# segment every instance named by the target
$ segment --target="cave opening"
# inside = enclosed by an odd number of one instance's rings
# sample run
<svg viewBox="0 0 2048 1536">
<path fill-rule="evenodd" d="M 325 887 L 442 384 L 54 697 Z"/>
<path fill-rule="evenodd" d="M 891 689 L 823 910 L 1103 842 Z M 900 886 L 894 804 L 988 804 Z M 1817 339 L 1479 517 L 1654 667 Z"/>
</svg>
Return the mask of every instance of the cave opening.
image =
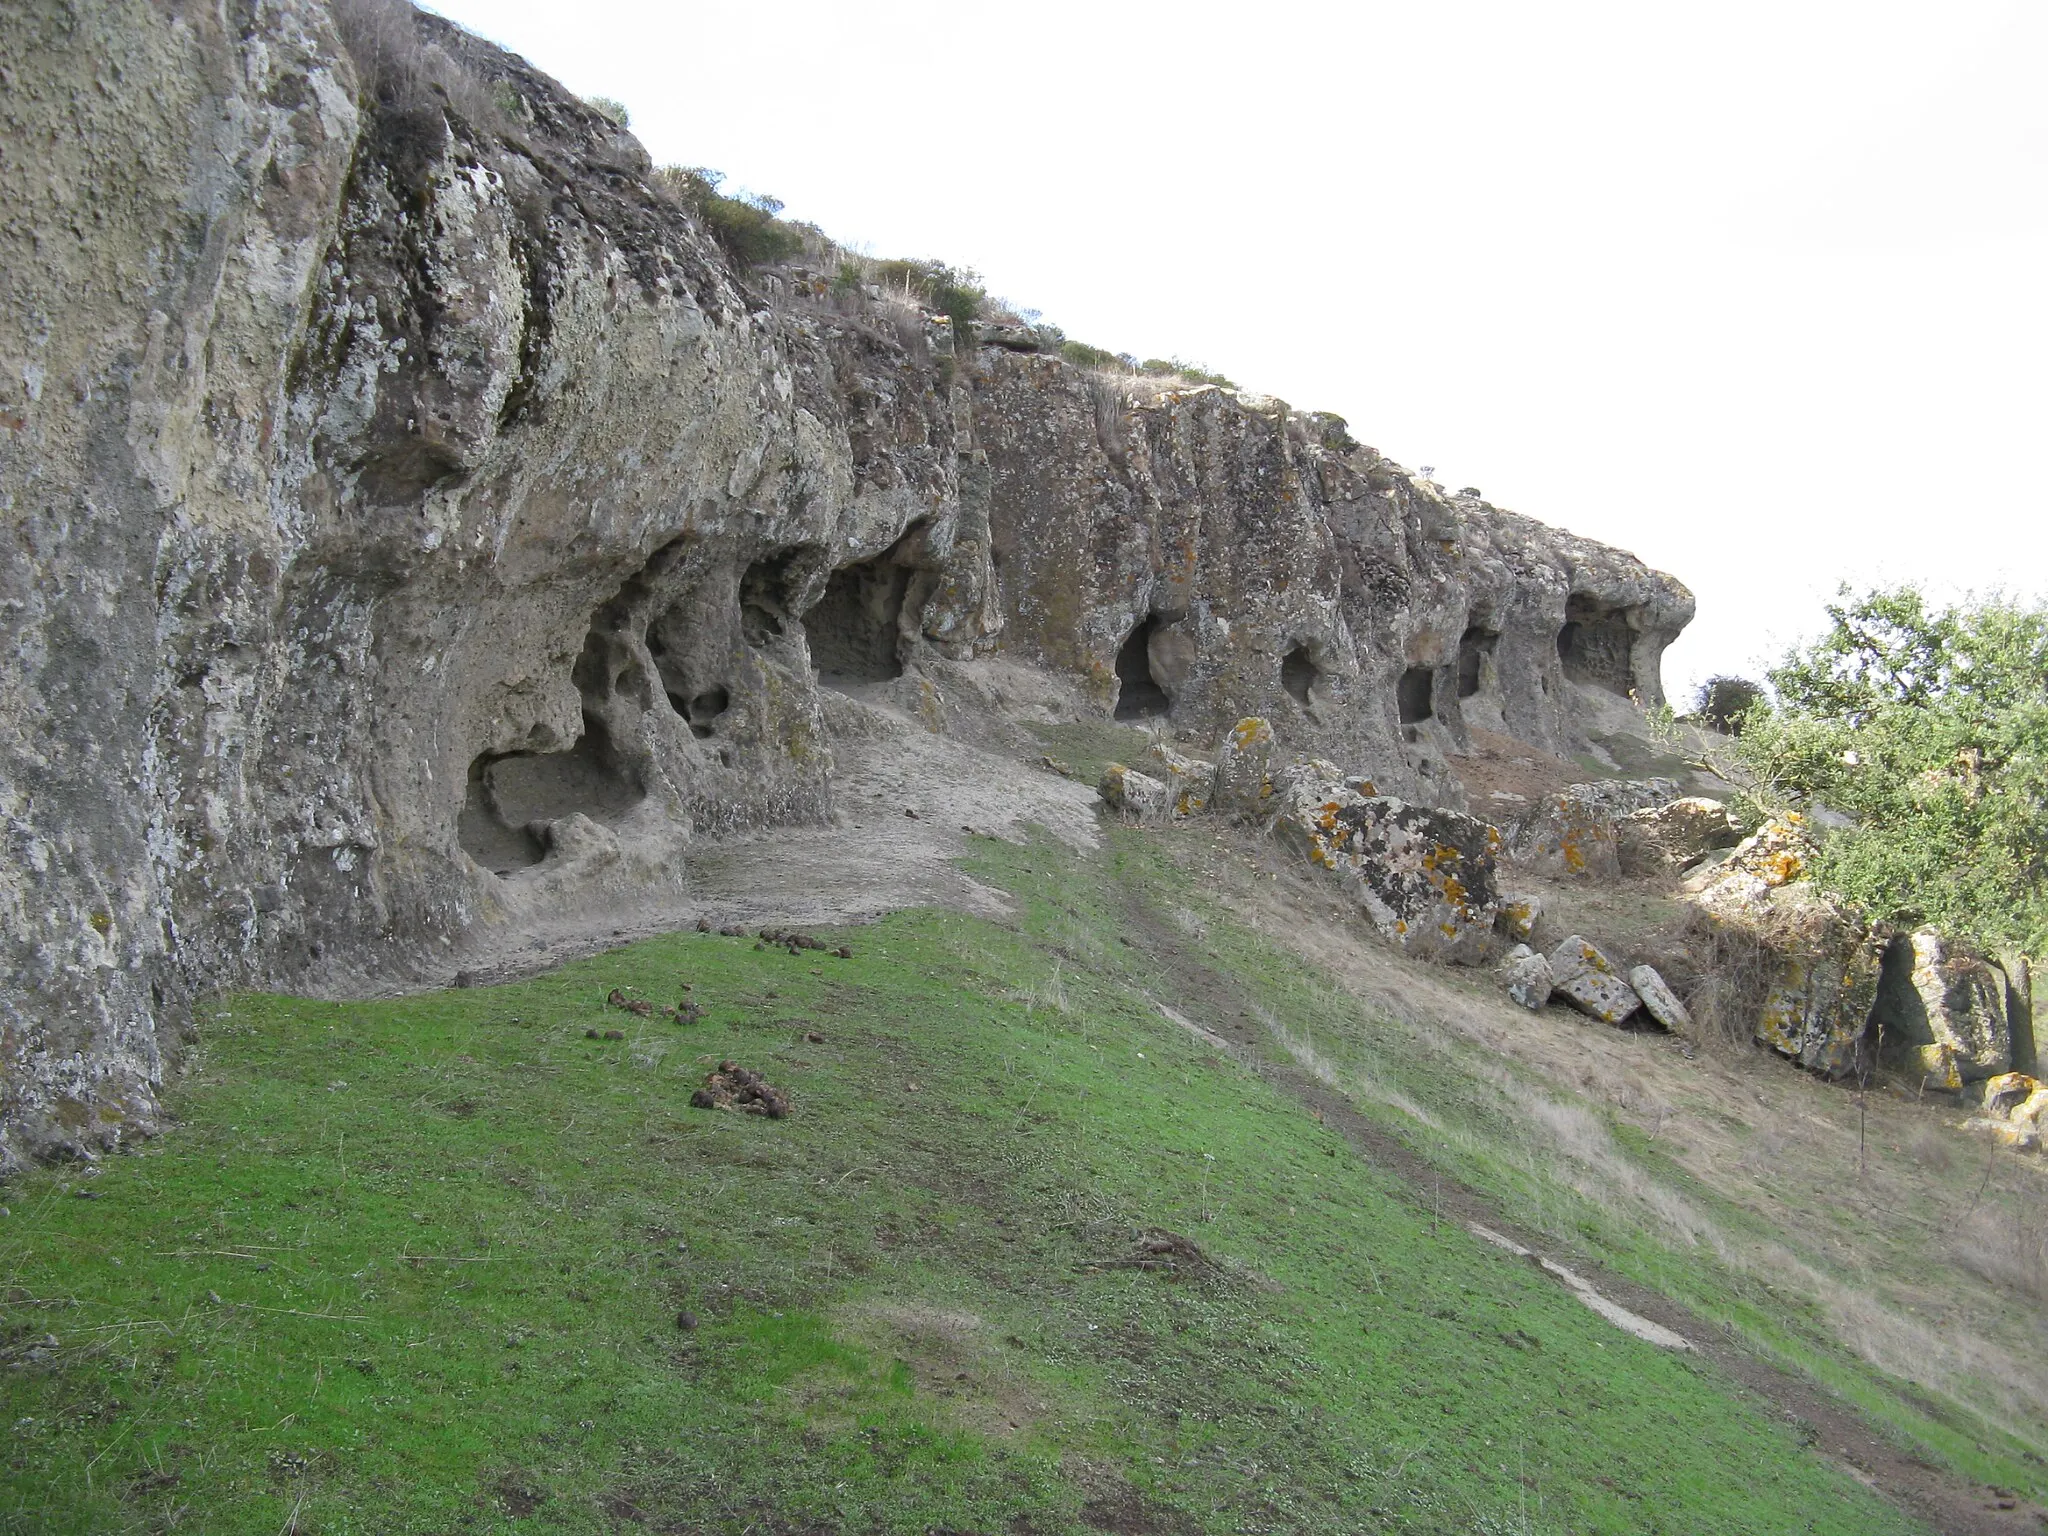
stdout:
<svg viewBox="0 0 2048 1536">
<path fill-rule="evenodd" d="M 784 634 L 790 614 L 789 596 L 795 575 L 794 566 L 805 550 L 800 546 L 780 550 L 751 563 L 742 574 L 738 590 L 742 635 L 747 644 L 757 649 L 765 647 Z"/>
<path fill-rule="evenodd" d="M 832 573 L 818 602 L 803 617 L 812 663 L 826 685 L 884 682 L 902 676 L 901 643 L 902 616 L 913 570 L 892 562 L 886 556 L 841 567 Z"/>
<path fill-rule="evenodd" d="M 1169 713 L 1172 699 L 1153 674 L 1149 651 L 1151 638 L 1159 626 L 1156 615 L 1148 615 L 1131 632 L 1118 652 L 1114 671 L 1120 685 L 1113 717 L 1119 720 L 1132 720 Z"/>
<path fill-rule="evenodd" d="M 723 687 L 714 687 L 689 695 L 671 690 L 666 696 L 671 707 L 688 725 L 693 736 L 700 739 L 708 738 L 714 734 L 716 720 L 728 711 L 730 700 L 728 690 Z"/>
<path fill-rule="evenodd" d="M 1633 670 L 1634 626 L 1630 623 L 1631 610 L 1606 604 L 1587 593 L 1572 593 L 1567 600 L 1566 619 L 1557 636 L 1557 650 L 1564 675 L 1572 681 L 1597 685 L 1627 698 L 1636 686 Z"/>
<path fill-rule="evenodd" d="M 537 826 L 579 812 L 601 823 L 614 823 L 644 799 L 645 791 L 639 775 L 617 750 L 605 725 L 596 715 L 584 713 L 582 734 L 567 751 L 482 753 L 470 765 L 465 803 L 458 822 L 458 841 L 473 860 L 501 876 L 538 863 L 545 857 L 545 843 Z"/>
<path fill-rule="evenodd" d="M 1457 692 L 1460 699 L 1472 698 L 1480 692 L 1486 680 L 1488 666 L 1500 637 L 1498 632 L 1479 626 L 1471 626 L 1460 639 L 1457 684 Z"/>
<path fill-rule="evenodd" d="M 1397 710 L 1399 722 L 1403 725 L 1414 725 L 1433 717 L 1433 672 L 1431 668 L 1412 665 L 1403 672 L 1397 686 Z"/>
<path fill-rule="evenodd" d="M 1282 659 L 1280 678 L 1283 690 L 1300 704 L 1307 705 L 1310 701 L 1311 690 L 1320 678 L 1320 672 L 1311 659 L 1306 644 L 1296 644 Z"/>
</svg>

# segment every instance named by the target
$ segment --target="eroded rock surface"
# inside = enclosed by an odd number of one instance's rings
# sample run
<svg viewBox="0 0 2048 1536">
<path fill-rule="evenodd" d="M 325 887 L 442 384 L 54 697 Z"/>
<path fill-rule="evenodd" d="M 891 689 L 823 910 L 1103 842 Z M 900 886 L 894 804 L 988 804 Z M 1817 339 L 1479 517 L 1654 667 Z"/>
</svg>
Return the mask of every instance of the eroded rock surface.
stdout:
<svg viewBox="0 0 2048 1536">
<path fill-rule="evenodd" d="M 525 64 L 436 19 L 354 5 L 394 24 L 348 30 L 322 0 L 276 0 L 234 26 L 194 0 L 30 0 L 9 13 L 8 135 L 34 150 L 0 164 L 0 493 L 15 551 L 0 570 L 0 795 L 11 843 L 0 873 L 7 978 L 0 982 L 0 1165 L 25 1151 L 90 1152 L 152 1122 L 165 1049 L 199 991 L 245 981 L 329 988 L 443 978 L 484 937 L 626 903 L 643 915 L 682 900 L 700 841 L 831 814 L 834 695 L 876 696 L 935 729 L 970 735 L 993 713 L 1147 715 L 1211 736 L 1254 714 L 1406 799 L 1354 817 L 1397 862 L 1434 841 L 1476 872 L 1477 834 L 1423 825 L 1460 794 L 1443 761 L 1475 724 L 1569 751 L 1582 691 L 1659 701 L 1658 658 L 1693 610 L 1685 589 L 1624 554 L 1438 488 L 1352 440 L 1340 421 L 1223 389 L 1149 394 L 1005 344 L 956 348 L 947 327 L 771 272 L 742 272 L 658 182 L 637 142 Z M 1218 763 L 1215 798 L 1265 795 L 1268 761 L 1246 740 Z"/>
</svg>

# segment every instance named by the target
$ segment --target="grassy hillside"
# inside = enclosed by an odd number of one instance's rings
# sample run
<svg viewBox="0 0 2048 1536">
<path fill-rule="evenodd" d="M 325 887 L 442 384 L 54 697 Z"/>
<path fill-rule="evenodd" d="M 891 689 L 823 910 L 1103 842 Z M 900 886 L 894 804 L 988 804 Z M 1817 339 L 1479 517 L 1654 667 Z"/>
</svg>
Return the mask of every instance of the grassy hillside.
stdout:
<svg viewBox="0 0 2048 1536">
<path fill-rule="evenodd" d="M 851 960 L 694 933 L 638 944 L 523 983 L 368 1004 L 241 996 L 206 1023 L 203 1067 L 175 1089 L 178 1128 L 137 1156 L 20 1179 L 0 1223 L 6 1445 L 0 1528 L 12 1531 L 1066 1531 L 1894 1532 L 1916 1528 L 1806 1446 L 1810 1437 L 1700 1358 L 1663 1352 L 1612 1328 L 1535 1267 L 1480 1242 L 1243 1062 L 1170 1021 L 1161 1002 L 1220 1028 L 1220 1000 L 1162 951 L 1173 913 L 1207 912 L 1202 945 L 1279 1025 L 1342 1034 L 1326 986 L 1215 906 L 1142 835 L 1116 832 L 1102 855 L 981 842 L 972 872 L 1018 897 L 1012 926 L 923 911 L 837 934 Z M 795 1100 L 785 1120 L 690 1108 L 690 1093 L 721 1058 L 760 1069 Z M 605 1007 L 613 987 L 665 1006 L 687 995 L 706 1011 L 689 1025 Z"/>
</svg>

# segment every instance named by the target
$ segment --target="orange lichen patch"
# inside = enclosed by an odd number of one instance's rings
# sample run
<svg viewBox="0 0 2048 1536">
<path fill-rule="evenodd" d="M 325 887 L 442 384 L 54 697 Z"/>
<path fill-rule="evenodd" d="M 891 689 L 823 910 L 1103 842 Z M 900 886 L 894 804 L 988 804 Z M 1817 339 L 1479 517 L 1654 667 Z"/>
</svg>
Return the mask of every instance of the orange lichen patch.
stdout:
<svg viewBox="0 0 2048 1536">
<path fill-rule="evenodd" d="M 1585 854 L 1580 846 L 1577 834 L 1567 833 L 1560 841 L 1560 852 L 1567 869 L 1573 873 L 1583 873 L 1587 865 Z"/>
<path fill-rule="evenodd" d="M 1797 880 L 1803 872 L 1804 862 L 1797 854 L 1788 850 L 1780 850 L 1765 856 L 1759 863 L 1758 873 L 1772 886 L 1781 886 Z"/>
</svg>

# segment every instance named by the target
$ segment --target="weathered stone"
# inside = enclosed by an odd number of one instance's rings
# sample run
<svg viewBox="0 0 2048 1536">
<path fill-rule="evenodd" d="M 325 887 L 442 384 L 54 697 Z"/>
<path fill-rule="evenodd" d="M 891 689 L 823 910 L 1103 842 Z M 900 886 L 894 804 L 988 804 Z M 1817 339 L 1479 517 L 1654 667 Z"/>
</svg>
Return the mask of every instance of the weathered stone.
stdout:
<svg viewBox="0 0 2048 1536">
<path fill-rule="evenodd" d="M 1747 937 L 1761 974 L 1736 978 L 1737 989 L 1757 998 L 1753 1038 L 1829 1077 L 1845 1076 L 1867 1067 L 1867 1039 L 1889 933 L 1815 890 L 1804 878 L 1814 849 L 1797 817 L 1770 822 L 1738 845 L 1728 857 L 1685 882 L 1686 897 L 1716 922 Z"/>
<path fill-rule="evenodd" d="M 1884 982 L 1876 1001 L 1874 1019 L 1882 1033 L 1884 1062 L 1917 1078 L 1926 1086 L 1954 1090 L 2011 1071 L 2013 1063 L 2006 1009 L 2007 983 L 2003 972 L 1967 945 L 1928 929 L 1894 939 L 1886 957 Z"/>
<path fill-rule="evenodd" d="M 1121 764 L 1112 763 L 1105 771 L 1098 786 L 1098 795 L 1114 810 L 1143 824 L 1167 821 L 1173 813 L 1173 799 L 1167 783 Z"/>
<path fill-rule="evenodd" d="M 1616 829 L 1617 819 L 1638 810 L 1662 804 L 1676 795 L 1678 786 L 1668 778 L 1631 781 L 1601 781 L 1572 785 L 1557 793 L 1543 797 L 1515 821 L 1507 841 L 1514 862 L 1542 874 L 1612 880 L 1622 873 Z"/>
<path fill-rule="evenodd" d="M 1769 893 L 1803 879 L 1813 855 L 1813 845 L 1795 817 L 1771 821 L 1737 845 L 1728 858 L 1688 879 L 1683 888 L 1697 906 L 1730 920 L 1756 916 L 1767 910 Z"/>
<path fill-rule="evenodd" d="M 1808 1068 L 1834 1078 L 1864 1069 L 1870 1016 L 1877 996 L 1885 940 L 1857 915 L 1816 893 L 1803 881 L 1767 893 L 1758 912 L 1746 920 L 1749 931 L 1763 939 L 1764 989 L 1753 1037 Z"/>
<path fill-rule="evenodd" d="M 1989 1078 L 1979 1085 L 1981 1107 L 1987 1116 L 2013 1121 L 2034 1122 L 2048 1105 L 2048 1086 L 2030 1074 L 2015 1071 Z"/>
<path fill-rule="evenodd" d="M 973 395 L 976 437 L 988 456 L 991 530 L 1002 571 L 1003 647 L 1078 679 L 1104 708 L 1148 671 L 1175 729 L 1217 735 L 1248 713 L 1274 720 L 1292 746 L 1363 768 L 1384 792 L 1453 805 L 1459 790 L 1447 756 L 1469 745 L 1469 721 L 1560 753 L 1583 750 L 1587 692 L 1659 703 L 1658 657 L 1692 612 L 1690 593 L 1633 561 L 1474 499 L 1456 500 L 1352 439 L 1342 422 L 1242 391 L 1119 384 L 1058 361 L 982 348 Z"/>
<path fill-rule="evenodd" d="M 1500 899 L 1497 920 L 1497 925 L 1504 934 L 1518 941 L 1525 941 L 1531 938 L 1544 910 L 1541 897 L 1526 893 L 1518 894 L 1503 892 Z"/>
<path fill-rule="evenodd" d="M 1631 812 L 1616 821 L 1618 855 L 1623 874 L 1653 874 L 1684 867 L 1713 849 L 1732 847 L 1740 840 L 1739 828 L 1724 804 L 1700 797 L 1685 797 L 1651 808 Z"/>
<path fill-rule="evenodd" d="M 1620 876 L 1620 868 L 1612 819 L 1589 810 L 1569 791 L 1546 796 L 1515 822 L 1510 841 L 1511 858 L 1521 867 L 1555 877 L 1577 877 L 1612 881 Z"/>
<path fill-rule="evenodd" d="M 1547 959 L 1554 978 L 1554 994 L 1563 998 L 1584 1013 L 1605 1023 L 1620 1024 L 1638 1010 L 1642 1001 L 1614 963 L 1592 943 L 1575 934 L 1558 945 Z"/>
<path fill-rule="evenodd" d="M 1493 883 L 1500 835 L 1495 829 L 1462 813 L 1412 805 L 1391 797 L 1361 797 L 1347 787 L 1332 765 L 1313 759 L 1280 774 L 1274 799 L 1282 805 L 1275 827 L 1301 844 L 1311 861 L 1338 878 L 1378 931 L 1411 952 L 1427 954 L 1458 964 L 1482 964 L 1489 953 L 1498 898 Z"/>
<path fill-rule="evenodd" d="M 1214 792 L 1216 767 L 1213 763 L 1185 756 L 1163 742 L 1154 742 L 1148 755 L 1161 767 L 1168 789 L 1173 812 L 1177 818 L 1195 815 L 1207 809 Z"/>
<path fill-rule="evenodd" d="M 1500 966 L 1501 980 L 1510 998 L 1520 1006 L 1533 1011 L 1541 1010 L 1551 998 L 1555 982 L 1548 959 L 1523 945 L 1516 945 Z"/>
<path fill-rule="evenodd" d="M 33 6 L 7 19 L 8 134 L 36 152 L 1 160 L 0 305 L 0 502 L 15 519 L 0 574 L 0 800 L 13 840 L 0 879 L 0 1168 L 27 1152 L 92 1152 L 151 1126 L 166 1044 L 200 990 L 252 983 L 317 990 L 417 983 L 524 927 L 617 910 L 687 910 L 686 854 L 702 835 L 823 820 L 833 812 L 832 698 L 855 692 L 947 730 L 986 667 L 1038 668 L 1064 702 L 1149 710 L 1206 735 L 1256 714 L 1404 794 L 1456 802 L 1446 759 L 1478 721 L 1554 752 L 1582 744 L 1586 691 L 1660 701 L 1659 655 L 1693 612 L 1684 587 L 1622 553 L 1415 480 L 1328 418 L 1236 390 L 1128 388 L 1044 354 L 1008 326 L 976 339 L 872 294 L 828 297 L 830 273 L 736 265 L 628 135 L 523 62 L 429 14 L 277 0 L 223 25 L 182 5 Z M 1218 780 L 1227 810 L 1263 818 L 1269 753 L 1243 740 Z M 364 15 L 378 17 L 365 75 L 349 47 Z M 372 78 L 393 47 L 407 68 Z"/>
<path fill-rule="evenodd" d="M 1263 818 L 1269 814 L 1273 790 L 1271 770 L 1276 738 L 1270 721 L 1260 717 L 1249 717 L 1238 720 L 1224 735 L 1218 747 L 1213 784 L 1212 804 L 1220 811 L 1248 818 Z"/>
<path fill-rule="evenodd" d="M 1672 1033 L 1684 1034 L 1691 1029 L 1692 1021 L 1684 1005 L 1671 990 L 1657 970 L 1646 964 L 1631 968 L 1627 979 L 1640 998 L 1644 1007 L 1659 1024 Z"/>
</svg>

